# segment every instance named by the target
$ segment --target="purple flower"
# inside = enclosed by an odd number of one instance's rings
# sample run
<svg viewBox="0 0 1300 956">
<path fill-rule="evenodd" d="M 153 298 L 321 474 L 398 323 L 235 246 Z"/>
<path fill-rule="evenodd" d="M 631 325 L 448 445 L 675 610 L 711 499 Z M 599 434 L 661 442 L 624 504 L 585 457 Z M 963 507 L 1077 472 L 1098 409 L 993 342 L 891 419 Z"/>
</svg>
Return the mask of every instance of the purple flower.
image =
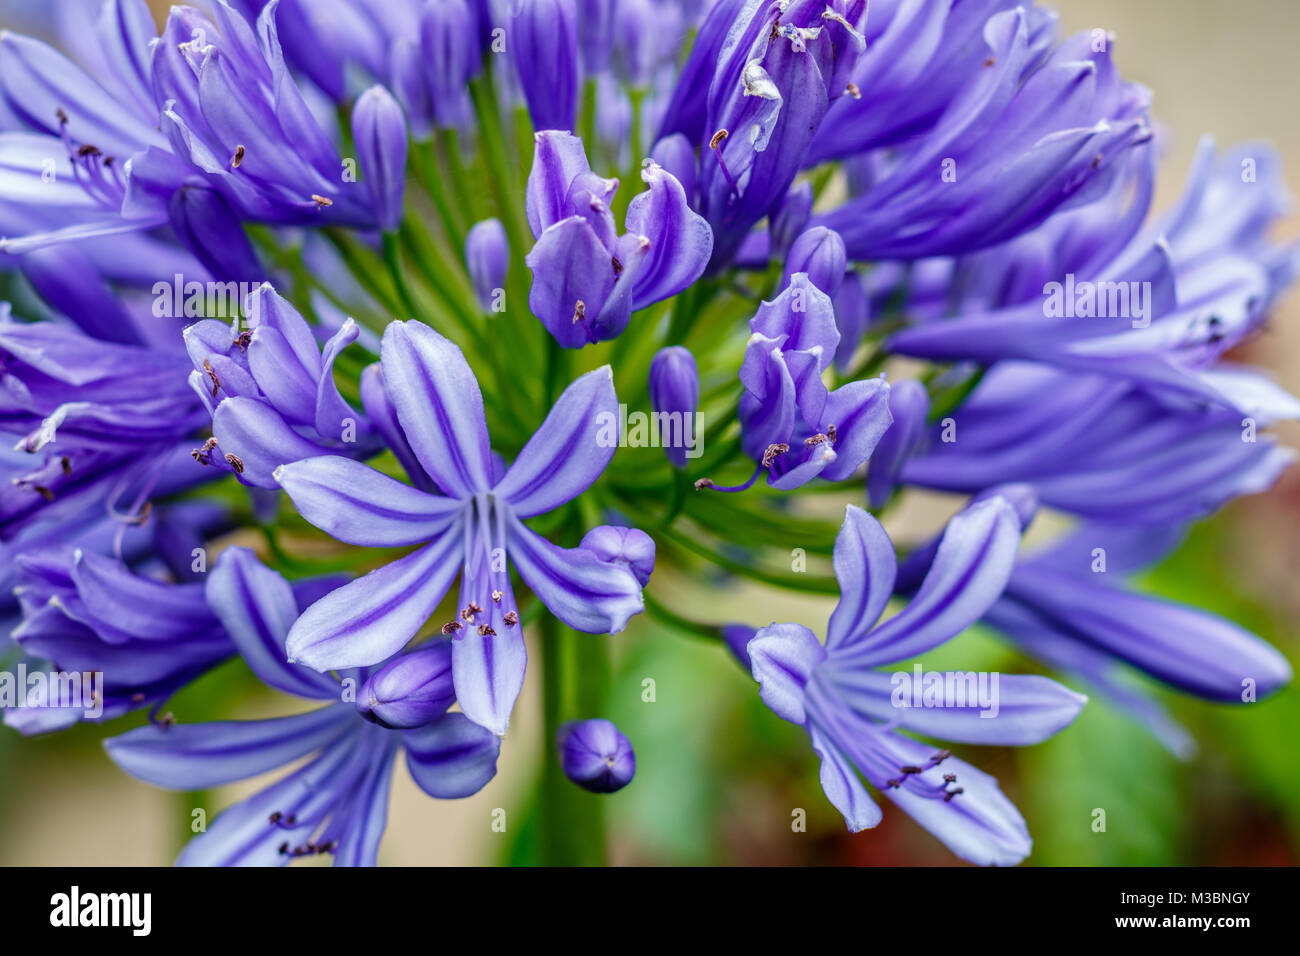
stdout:
<svg viewBox="0 0 1300 956">
<path fill-rule="evenodd" d="M 393 659 L 370 675 L 362 686 L 356 702 L 358 712 L 368 719 L 388 728 L 413 728 L 429 723 L 445 712 L 455 700 L 452 672 L 452 641 L 445 639 L 438 639 Z"/>
<path fill-rule="evenodd" d="M 793 276 L 790 284 L 774 301 L 762 303 L 750 323 L 752 331 L 739 377 L 746 390 L 739 407 L 744 451 L 767 473 L 770 486 L 788 491 L 818 477 L 836 481 L 849 477 L 866 461 L 890 423 L 889 386 L 882 378 L 848 383 L 830 392 L 821 378 L 836 352 L 839 340 L 830 299 L 802 273 Z"/>
<path fill-rule="evenodd" d="M 849 70 L 865 45 L 858 27 L 866 14 L 866 0 L 797 0 L 783 5 L 761 0 L 747 0 L 742 4 L 719 4 L 704 25 L 710 39 L 696 44 L 691 59 L 700 57 L 711 75 L 702 134 L 696 141 L 705 148 L 701 159 L 701 209 L 715 233 L 714 266 L 729 262 L 751 227 L 778 205 L 804 163 L 806 152 L 831 102 L 845 93 Z M 664 126 L 663 134 L 700 128 L 682 117 Z M 688 62 L 678 85 L 701 81 Z M 718 43 L 714 30 L 727 30 L 725 39 Z"/>
<path fill-rule="evenodd" d="M 358 99 L 352 114 L 353 135 L 363 176 L 369 188 L 378 224 L 385 231 L 396 231 L 401 219 L 403 205 L 407 151 L 407 127 L 401 108 L 391 94 L 382 86 L 372 86 Z"/>
<path fill-rule="evenodd" d="M 650 188 L 632 199 L 625 220 L 627 232 L 618 237 L 609 205 L 619 182 L 592 174 L 580 139 L 566 133 L 549 131 L 536 134 L 534 162 L 527 186 L 527 218 L 537 242 L 525 260 L 534 274 L 529 306 L 560 344 L 571 349 L 618 336 L 626 326 L 633 311 L 680 293 L 699 278 L 707 264 L 713 241 L 708 224 L 689 208 L 681 183 L 653 160 L 643 165 L 641 175 Z"/>
<path fill-rule="evenodd" d="M 11 538 L 38 522 L 79 520 L 89 511 L 117 510 L 126 515 L 138 509 L 151 492 L 161 494 L 180 490 L 204 479 L 185 463 L 193 432 L 203 426 L 203 407 L 183 385 L 185 361 L 178 349 L 155 348 L 138 340 L 128 343 L 100 341 L 71 324 L 14 321 L 6 303 L 0 305 L 0 418 L 15 452 L 2 460 L 6 479 L 0 486 L 0 537 Z M 68 287 L 85 281 L 86 276 L 67 276 Z M 118 331 L 120 335 L 135 338 L 130 325 Z"/>
<path fill-rule="evenodd" d="M 513 0 L 507 41 L 535 130 L 573 130 L 577 106 L 579 71 L 577 11 L 574 0 Z"/>
<path fill-rule="evenodd" d="M 481 308 L 486 312 L 491 312 L 498 289 L 503 289 L 508 270 L 510 250 L 503 224 L 497 219 L 491 218 L 476 223 L 467 233 L 465 241 L 465 259 L 468 272 Z"/>
<path fill-rule="evenodd" d="M 646 585 L 653 571 L 655 556 L 655 546 L 653 538 L 639 529 L 618 526 L 602 525 L 591 529 L 584 536 L 579 547 L 594 554 L 602 561 L 618 563 L 628 568 L 642 587 Z"/>
<path fill-rule="evenodd" d="M 358 326 L 350 318 L 321 348 L 306 320 L 267 283 L 246 298 L 247 329 L 240 329 L 210 318 L 185 329 L 185 341 L 193 366 L 188 382 L 212 415 L 213 440 L 194 452 L 198 463 L 234 472 L 243 483 L 262 488 L 276 488 L 272 474 L 278 466 L 289 461 L 342 451 L 362 457 L 374 449 L 370 419 L 354 410 L 341 396 L 333 378 L 333 365 L 341 351 L 358 338 Z"/>
<path fill-rule="evenodd" d="M 1182 692 L 1221 703 L 1237 703 L 1264 698 L 1287 684 L 1293 675 L 1286 659 L 1262 639 L 1216 614 L 1136 592 L 1126 585 L 1126 578 L 1161 559 L 1181 541 L 1179 526 L 1120 525 L 1089 522 L 1057 541 L 1020 559 L 1003 594 L 982 619 L 1002 632 L 1024 652 L 1065 673 L 1076 675 L 1134 716 L 1175 754 L 1188 758 L 1196 747 L 1190 736 L 1169 717 L 1155 699 L 1123 678 L 1134 668 Z"/>
<path fill-rule="evenodd" d="M 401 750 L 415 782 L 429 795 L 442 799 L 468 796 L 482 788 L 495 774 L 499 740 L 461 715 L 438 712 L 431 721 L 411 730 L 389 730 L 365 719 L 348 698 L 366 673 L 344 673 L 341 680 L 285 663 L 285 635 L 298 610 L 290 585 L 277 573 L 261 565 L 249 550 L 236 548 L 224 553 L 208 577 L 205 598 L 250 667 L 264 683 L 291 695 L 327 703 L 325 707 L 294 716 L 255 721 L 142 727 L 103 742 L 109 755 L 123 770 L 154 785 L 180 790 L 212 787 L 256 776 L 309 758 L 285 777 L 225 811 L 185 848 L 177 862 L 181 865 L 283 865 L 301 856 L 331 853 L 336 865 L 374 865 L 384 829 L 393 764 Z"/>
<path fill-rule="evenodd" d="M 962 407 L 930 428 L 896 469 L 901 481 L 949 491 L 972 493 L 1007 482 L 1029 482 L 1045 504 L 1086 518 L 1151 525 L 1181 521 L 1207 514 L 1234 497 L 1268 489 L 1295 455 L 1261 430 L 1279 419 L 1300 417 L 1300 403 L 1266 379 L 1242 370 L 1223 371 L 1239 394 L 1250 397 L 1252 404 L 1238 411 L 1168 397 L 1143 386 L 1107 376 L 1073 374 L 1042 365 L 1006 361 L 991 368 Z"/>
<path fill-rule="evenodd" d="M 1065 368 L 1139 381 L 1202 401 L 1208 399 L 1244 412 L 1256 388 L 1248 381 L 1215 368 L 1220 357 L 1259 328 L 1269 307 L 1300 265 L 1300 251 L 1270 242 L 1267 231 L 1289 202 L 1273 152 L 1258 144 L 1241 146 L 1216 157 L 1212 142 L 1202 143 L 1181 202 L 1166 215 L 1144 227 L 1153 189 L 1155 155 L 1150 146 L 1135 151 L 1108 191 L 1092 203 L 1058 213 L 1033 232 L 987 253 L 943 263 L 940 287 L 966 289 L 951 318 L 949 308 L 891 338 L 891 349 L 936 360 L 970 359 L 987 363 L 1008 357 L 1044 362 Z"/>
<path fill-rule="evenodd" d="M 24 619 L 13 631 L 13 639 L 30 660 L 56 662 L 51 668 L 71 674 L 98 674 L 102 681 L 99 700 L 85 701 L 82 710 L 33 703 L 6 711 L 5 722 L 27 734 L 63 729 L 97 709 L 96 721 L 112 719 L 135 709 L 159 705 L 178 689 L 234 654 L 233 644 L 217 619 L 204 604 L 202 584 L 192 581 L 170 583 L 132 572 L 119 560 L 80 550 L 27 551 L 17 559 L 17 595 Z"/>
<path fill-rule="evenodd" d="M 419 486 L 439 489 L 439 495 L 400 483 L 350 459 L 327 455 L 286 464 L 275 475 L 304 518 L 343 542 L 370 547 L 422 546 L 417 550 L 333 592 L 307 610 L 291 629 L 287 645 L 291 659 L 321 670 L 376 664 L 395 653 L 424 625 L 461 569 L 459 615 L 443 627 L 453 639 L 453 671 L 457 697 L 466 716 L 497 733 L 504 733 L 524 676 L 526 653 L 509 574 L 509 563 L 551 612 L 575 629 L 592 633 L 617 632 L 643 607 L 638 581 L 624 565 L 601 560 L 589 551 L 557 548 L 524 525 L 522 519 L 548 512 L 581 494 L 603 471 L 615 451 L 597 441 L 602 420 L 618 413 L 609 367 L 585 374 L 566 389 L 543 424 L 502 477 L 494 474 L 480 391 L 473 373 L 457 346 L 419 322 L 394 322 L 387 327 L 381 349 L 382 385 Z"/>
<path fill-rule="evenodd" d="M 783 287 L 788 286 L 793 275 L 805 272 L 812 283 L 833 298 L 837 295 L 844 278 L 847 265 L 847 259 L 843 240 L 834 231 L 817 225 L 800 233 L 791 246 L 786 261 L 783 278 Z"/>
<path fill-rule="evenodd" d="M 631 782 L 636 770 L 635 754 L 630 743 L 614 723 L 605 719 L 590 719 L 566 724 L 560 728 L 557 737 L 559 757 L 565 775 L 578 786 L 595 793 L 614 793 Z"/>
<path fill-rule="evenodd" d="M 652 360 L 649 375 L 649 393 L 657 424 L 660 430 L 660 440 L 670 461 L 677 469 L 685 468 L 689 450 L 696 449 L 696 441 L 702 441 L 703 435 L 696 436 L 696 415 L 699 403 L 699 378 L 695 358 L 685 346 L 670 346 L 659 351 Z"/>
<path fill-rule="evenodd" d="M 1115 162 L 1151 136 L 1146 115 L 1149 93 L 1120 79 L 1111 59 L 1109 43 L 1099 50 L 1088 32 L 1068 39 L 1044 60 L 1034 18 L 1021 7 L 994 14 L 985 25 L 986 56 L 932 127 L 895 152 L 871 157 L 875 166 L 872 182 L 842 205 L 813 221 L 839 231 L 852 259 L 905 258 L 959 254 L 1005 241 L 1035 226 L 1091 184 L 1106 184 Z M 871 111 L 877 105 L 867 90 L 856 110 Z"/>
<path fill-rule="evenodd" d="M 907 607 L 881 625 L 877 623 L 894 589 L 897 565 L 893 547 L 880 524 L 860 508 L 849 506 L 834 549 L 834 565 L 842 596 L 830 619 L 824 647 L 809 629 L 796 624 L 773 624 L 758 630 L 746 647 L 763 700 L 778 716 L 805 727 L 821 763 L 821 786 L 853 832 L 878 825 L 882 815 L 859 779 L 859 773 L 964 859 L 977 864 L 1009 865 L 1022 861 L 1032 846 L 1023 819 L 992 778 L 948 753 L 896 733 L 895 726 L 940 738 L 980 744 L 1023 745 L 1039 742 L 1071 723 L 1086 699 L 1047 679 L 1039 676 L 1000 675 L 995 713 L 991 716 L 978 704 L 945 700 L 920 708 L 896 701 L 897 682 L 876 667 L 918 655 L 945 642 L 978 619 L 999 596 L 1011 572 L 1021 533 L 1016 511 L 1005 499 L 995 498 L 971 506 L 950 521 L 926 578 Z"/>
</svg>

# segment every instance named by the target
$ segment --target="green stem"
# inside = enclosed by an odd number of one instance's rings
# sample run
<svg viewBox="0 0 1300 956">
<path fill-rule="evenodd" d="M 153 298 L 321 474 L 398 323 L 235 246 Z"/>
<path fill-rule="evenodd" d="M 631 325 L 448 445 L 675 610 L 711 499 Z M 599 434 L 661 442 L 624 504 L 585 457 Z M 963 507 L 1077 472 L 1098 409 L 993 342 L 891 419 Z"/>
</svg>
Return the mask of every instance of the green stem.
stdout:
<svg viewBox="0 0 1300 956">
<path fill-rule="evenodd" d="M 401 259 L 400 242 L 398 233 L 394 231 L 385 231 L 382 237 L 384 260 L 403 308 L 406 312 L 408 318 L 420 318 L 420 313 L 407 282 Z"/>
</svg>

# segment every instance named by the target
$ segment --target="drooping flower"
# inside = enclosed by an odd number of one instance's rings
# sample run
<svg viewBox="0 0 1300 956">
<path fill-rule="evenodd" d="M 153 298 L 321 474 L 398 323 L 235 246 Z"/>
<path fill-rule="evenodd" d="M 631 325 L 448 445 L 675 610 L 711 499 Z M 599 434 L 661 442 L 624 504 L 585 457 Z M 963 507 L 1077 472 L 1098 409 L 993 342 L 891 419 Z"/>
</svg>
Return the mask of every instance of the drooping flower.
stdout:
<svg viewBox="0 0 1300 956">
<path fill-rule="evenodd" d="M 849 382 L 830 392 L 821 377 L 836 353 L 839 342 L 831 299 L 802 273 L 793 276 L 788 287 L 771 302 L 763 302 L 749 324 L 752 331 L 739 377 L 746 390 L 739 407 L 744 452 L 759 464 L 759 472 L 767 472 L 770 486 L 788 491 L 818 477 L 834 481 L 846 479 L 866 461 L 890 423 L 889 386 L 883 378 Z"/>
<path fill-rule="evenodd" d="M 1281 419 L 1300 417 L 1300 403 L 1264 378 L 1240 369 L 1227 372 L 1240 382 L 1236 392 L 1254 403 L 1238 411 L 1160 394 L 1159 390 L 1104 375 L 1067 373 L 1053 367 L 1005 361 L 991 368 L 962 407 L 912 440 L 915 444 L 895 467 L 900 481 L 950 491 L 973 493 L 998 484 L 1021 482 L 1031 484 L 1044 504 L 1090 519 L 1151 525 L 1183 521 L 1208 514 L 1236 496 L 1267 490 L 1295 455 L 1261 430 Z"/>
<path fill-rule="evenodd" d="M 202 602 L 202 587 L 194 570 L 195 544 L 201 548 L 209 534 L 228 529 L 231 519 L 224 509 L 196 501 L 151 509 L 147 521 L 128 526 L 105 517 L 81 529 L 68 523 L 56 528 L 56 534 L 26 535 L 12 555 L 4 554 L 18 611 L 12 636 L 30 673 L 40 669 L 51 676 L 46 685 L 54 687 L 57 680 L 82 679 L 84 693 L 80 705 L 53 697 L 37 701 L 29 696 L 4 713 L 5 723 L 26 735 L 61 730 L 82 720 L 108 721 L 137 708 L 159 707 L 173 692 L 234 654 L 232 643 Z M 97 675 L 91 683 L 98 695 L 93 701 L 84 683 L 86 675 Z"/>
<path fill-rule="evenodd" d="M 70 324 L 51 321 L 25 323 L 10 317 L 8 303 L 0 303 L 0 428 L 16 449 L 0 466 L 8 478 L 0 487 L 0 538 L 13 538 L 36 522 L 77 522 L 94 509 L 134 515 L 151 493 L 166 494 L 204 481 L 186 463 L 194 433 L 204 425 L 203 407 L 184 385 L 185 356 L 176 348 L 157 348 L 133 336 L 129 325 L 117 331 L 130 342 L 100 340 Z M 70 275 L 69 286 L 82 280 Z"/>
<path fill-rule="evenodd" d="M 880 524 L 863 510 L 850 505 L 835 544 L 834 565 L 842 596 L 830 620 L 824 646 L 809 629 L 797 624 L 772 624 L 757 631 L 746 647 L 763 700 L 778 716 L 805 727 L 821 763 L 821 786 L 853 832 L 878 825 L 882 814 L 859 779 L 860 774 L 964 859 L 977 864 L 1009 865 L 1022 861 L 1032 846 L 1023 819 L 991 777 L 948 753 L 897 733 L 899 727 L 944 739 L 980 744 L 1023 745 L 1039 742 L 1071 723 L 1086 700 L 1045 677 L 999 674 L 997 707 L 991 716 L 977 702 L 941 700 L 920 708 L 895 702 L 895 682 L 879 666 L 916 656 L 943 643 L 978 619 L 999 596 L 1011 571 L 1021 534 L 1016 511 L 1005 499 L 993 498 L 972 506 L 951 520 L 922 584 L 909 604 L 895 616 L 877 625 L 894 589 L 897 565 L 893 546 Z"/>
<path fill-rule="evenodd" d="M 499 740 L 461 715 L 433 708 L 425 724 L 393 731 L 367 719 L 347 696 L 367 680 L 367 672 L 344 672 L 339 679 L 285 662 L 285 636 L 298 610 L 290 584 L 244 549 L 224 551 L 205 584 L 206 602 L 258 678 L 277 690 L 326 705 L 300 715 L 254 721 L 145 726 L 104 741 L 109 756 L 125 771 L 154 785 L 181 790 L 211 787 L 245 779 L 310 758 L 283 778 L 228 809 L 187 845 L 177 861 L 180 865 L 283 865 L 303 856 L 332 853 L 336 865 L 375 865 L 385 825 L 393 765 L 401 751 L 416 783 L 429 795 L 443 799 L 468 796 L 482 788 L 495 774 Z"/>
<path fill-rule="evenodd" d="M 371 422 L 343 399 L 334 380 L 333 365 L 339 354 L 359 337 L 358 325 L 349 318 L 321 347 L 304 317 L 266 283 L 245 299 L 246 328 L 207 318 L 188 327 L 183 335 L 193 366 L 188 382 L 212 416 L 213 438 L 193 454 L 198 463 L 236 474 L 242 482 L 260 488 L 275 488 L 273 471 L 284 462 L 342 451 L 361 458 L 375 449 Z"/>
<path fill-rule="evenodd" d="M 284 464 L 275 475 L 304 518 L 343 542 L 376 548 L 421 544 L 421 548 L 333 592 L 307 610 L 291 629 L 287 646 L 292 659 L 320 670 L 371 665 L 389 658 L 423 627 L 462 568 L 459 614 L 443 628 L 452 638 L 456 696 L 465 715 L 496 733 L 504 733 L 524 676 L 526 654 L 509 572 L 510 564 L 550 611 L 574 629 L 593 633 L 618 632 L 643 605 L 638 581 L 625 565 L 603 561 L 588 550 L 558 548 L 522 524 L 525 518 L 551 511 L 582 493 L 603 471 L 615 451 L 597 441 L 604 417 L 618 415 L 609 367 L 586 373 L 565 390 L 538 431 L 503 475 L 494 472 L 479 385 L 458 347 L 419 322 L 394 322 L 386 328 L 381 351 L 382 384 L 419 487 L 407 486 L 353 460 L 330 455 Z"/>
<path fill-rule="evenodd" d="M 781 5 L 759 0 L 725 0 L 714 6 L 701 28 L 659 134 L 684 133 L 701 149 L 700 208 L 715 234 L 714 268 L 726 266 L 753 225 L 778 206 L 805 161 L 808 148 L 831 102 L 847 93 L 848 74 L 865 45 L 859 28 L 866 15 L 866 0 L 796 0 Z"/>
<path fill-rule="evenodd" d="M 618 791 L 631 782 L 636 770 L 635 755 L 628 739 L 611 721 L 603 719 L 591 719 L 569 723 L 561 727 L 557 737 L 557 746 L 562 767 L 566 776 L 578 786 L 595 793 L 610 793 Z"/>
<path fill-rule="evenodd" d="M 986 58 L 930 128 L 899 150 L 868 156 L 873 172 L 857 194 L 813 221 L 839 231 L 852 259 L 914 258 L 960 254 L 1004 241 L 1034 227 L 1095 183 L 1108 184 L 1113 164 L 1152 136 L 1146 115 L 1149 93 L 1120 79 L 1111 59 L 1111 46 L 1086 33 L 1067 39 L 1044 59 L 1034 17 L 1022 7 L 993 14 L 984 26 Z M 846 104 L 845 110 L 871 111 L 874 105 L 868 88 L 859 104 Z"/>
<path fill-rule="evenodd" d="M 618 236 L 609 204 L 618 187 L 618 180 L 601 178 L 591 172 L 581 140 L 565 132 L 546 131 L 536 134 L 534 161 L 527 188 L 527 219 L 537 241 L 525 260 L 534 275 L 528 305 L 560 344 L 571 349 L 618 336 L 627 325 L 632 312 L 683 291 L 700 277 L 709 259 L 713 239 L 708 224 L 688 206 L 683 187 L 672 174 L 651 160 L 642 166 L 641 176 L 650 188 L 633 199 L 628 207 L 625 234 Z"/>
</svg>

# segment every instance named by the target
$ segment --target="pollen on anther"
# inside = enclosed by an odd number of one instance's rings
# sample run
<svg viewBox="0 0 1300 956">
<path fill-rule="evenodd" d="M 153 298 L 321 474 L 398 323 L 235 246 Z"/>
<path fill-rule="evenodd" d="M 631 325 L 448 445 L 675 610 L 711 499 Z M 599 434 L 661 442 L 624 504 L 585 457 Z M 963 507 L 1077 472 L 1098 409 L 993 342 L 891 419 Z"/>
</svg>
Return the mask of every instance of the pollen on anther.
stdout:
<svg viewBox="0 0 1300 956">
<path fill-rule="evenodd" d="M 718 149 L 721 143 L 730 135 L 728 130 L 724 128 L 718 130 L 713 136 L 709 143 L 709 147 L 712 151 Z"/>
<path fill-rule="evenodd" d="M 224 455 L 224 460 L 229 464 L 236 474 L 243 474 L 245 469 L 244 463 L 241 458 L 233 454 L 228 453 Z"/>
<path fill-rule="evenodd" d="M 232 168 L 239 168 L 246 154 L 246 149 L 244 145 L 240 144 L 236 146 L 231 163 Z"/>
</svg>

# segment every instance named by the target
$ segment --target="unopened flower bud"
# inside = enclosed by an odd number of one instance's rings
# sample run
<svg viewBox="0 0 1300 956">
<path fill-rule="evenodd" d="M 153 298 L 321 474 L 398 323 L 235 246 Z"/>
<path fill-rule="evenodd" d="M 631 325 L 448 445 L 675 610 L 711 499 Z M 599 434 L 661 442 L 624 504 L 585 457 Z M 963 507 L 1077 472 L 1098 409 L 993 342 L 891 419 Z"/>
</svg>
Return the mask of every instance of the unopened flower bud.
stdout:
<svg viewBox="0 0 1300 956">
<path fill-rule="evenodd" d="M 364 683 L 356 701 L 356 709 L 369 720 L 390 728 L 410 728 L 422 726 L 442 716 L 455 699 L 452 677 L 452 641 L 438 640 L 412 652 L 399 656 L 371 675 Z"/>
<path fill-rule="evenodd" d="M 807 273 L 814 285 L 832 297 L 836 294 L 843 280 L 847 264 L 846 248 L 843 239 L 834 231 L 823 226 L 816 226 L 801 233 L 791 246 L 786 262 L 783 284 L 783 288 L 788 285 L 792 276 L 797 273 Z"/>
<path fill-rule="evenodd" d="M 770 232 L 770 256 L 774 259 L 784 259 L 789 253 L 795 241 L 804 231 L 811 216 L 814 202 L 814 195 L 811 183 L 802 181 L 793 186 L 786 194 L 779 208 L 772 217 Z"/>
<path fill-rule="evenodd" d="M 368 186 L 378 223 L 384 231 L 394 231 L 400 222 L 403 204 L 407 150 L 407 128 L 401 106 L 384 87 L 376 85 L 367 90 L 357 101 L 352 118 L 353 134 L 363 177 Z"/>
<path fill-rule="evenodd" d="M 560 763 L 566 776 L 580 787 L 595 793 L 612 793 L 626 786 L 635 775 L 635 756 L 630 742 L 611 721 L 603 719 L 590 719 L 583 721 L 568 723 L 561 727 L 557 739 Z"/>
<path fill-rule="evenodd" d="M 509 247 L 504 227 L 497 218 L 489 218 L 476 223 L 468 232 L 465 242 L 465 259 L 468 272 L 481 308 L 485 311 L 492 311 L 495 290 L 504 287 L 509 261 Z"/>
<path fill-rule="evenodd" d="M 645 586 L 653 570 L 655 557 L 655 543 L 649 535 L 638 529 L 619 526 L 603 525 L 589 530 L 580 543 L 580 548 L 594 554 L 602 561 L 620 563 L 628 567 L 641 586 Z"/>
<path fill-rule="evenodd" d="M 649 392 L 653 410 L 666 416 L 659 419 L 661 430 L 661 442 L 670 461 L 677 468 L 685 468 L 689 450 L 693 450 L 701 437 L 694 434 L 696 414 L 699 402 L 699 380 L 696 362 L 692 353 L 684 346 L 670 346 L 659 351 L 652 361 L 649 374 Z"/>
<path fill-rule="evenodd" d="M 509 47 L 513 57 L 526 103 L 535 130 L 573 130 L 577 104 L 579 66 L 577 32 L 577 16 L 574 0 L 517 0 L 512 9 Z"/>
</svg>

